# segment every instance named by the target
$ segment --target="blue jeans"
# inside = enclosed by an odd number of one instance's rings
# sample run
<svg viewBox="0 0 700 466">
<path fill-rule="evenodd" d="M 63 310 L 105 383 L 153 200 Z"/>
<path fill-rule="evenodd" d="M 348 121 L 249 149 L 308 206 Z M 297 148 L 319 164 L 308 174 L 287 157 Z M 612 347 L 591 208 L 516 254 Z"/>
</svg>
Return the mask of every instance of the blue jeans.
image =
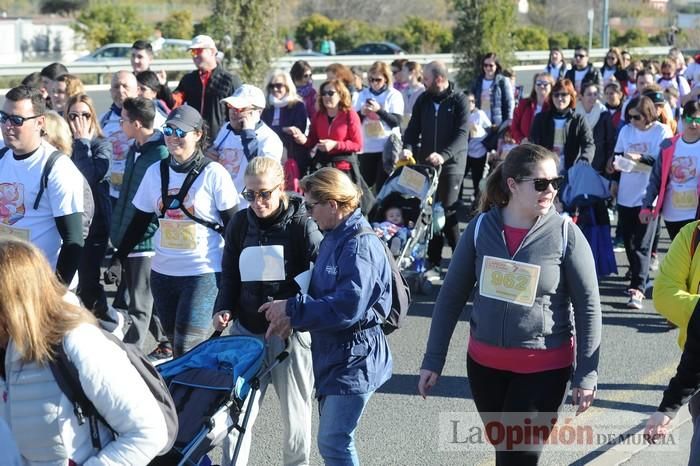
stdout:
<svg viewBox="0 0 700 466">
<path fill-rule="evenodd" d="M 367 403 L 374 392 L 355 395 L 332 395 L 322 396 L 319 400 L 319 407 L 320 419 L 317 439 L 319 451 L 326 466 L 356 466 L 360 464 L 354 441 L 354 433 Z"/>
<path fill-rule="evenodd" d="M 154 308 L 160 318 L 164 331 L 172 343 L 175 357 L 180 356 L 207 338 L 212 331 L 212 312 L 217 294 L 220 277 L 220 273 L 211 273 L 195 276 L 170 276 L 151 271 L 151 289 L 154 300 Z"/>
</svg>

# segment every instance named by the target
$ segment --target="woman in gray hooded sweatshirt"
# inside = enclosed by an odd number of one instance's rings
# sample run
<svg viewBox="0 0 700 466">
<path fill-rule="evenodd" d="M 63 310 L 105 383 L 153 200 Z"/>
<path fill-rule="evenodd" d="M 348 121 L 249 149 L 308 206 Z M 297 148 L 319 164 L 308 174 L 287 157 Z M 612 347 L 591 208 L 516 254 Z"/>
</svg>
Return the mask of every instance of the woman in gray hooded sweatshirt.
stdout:
<svg viewBox="0 0 700 466">
<path fill-rule="evenodd" d="M 444 365 L 449 343 L 462 310 L 471 295 L 473 306 L 470 319 L 467 370 L 473 399 L 485 425 L 495 422 L 506 428 L 528 426 L 521 442 L 509 445 L 489 435 L 500 430 L 490 428 L 485 432 L 496 448 L 496 465 L 536 465 L 544 443 L 552 432 L 557 413 L 563 404 L 571 379 L 573 402 L 581 413 L 589 407 L 595 395 L 601 330 L 601 309 L 594 263 L 590 247 L 579 229 L 557 214 L 552 204 L 563 179 L 558 176 L 558 159 L 552 152 L 540 146 L 525 144 L 515 148 L 487 180 L 486 192 L 482 195 L 480 215 L 470 222 L 457 247 L 435 305 L 429 337 L 420 373 L 419 392 L 424 398 L 436 383 Z"/>
</svg>

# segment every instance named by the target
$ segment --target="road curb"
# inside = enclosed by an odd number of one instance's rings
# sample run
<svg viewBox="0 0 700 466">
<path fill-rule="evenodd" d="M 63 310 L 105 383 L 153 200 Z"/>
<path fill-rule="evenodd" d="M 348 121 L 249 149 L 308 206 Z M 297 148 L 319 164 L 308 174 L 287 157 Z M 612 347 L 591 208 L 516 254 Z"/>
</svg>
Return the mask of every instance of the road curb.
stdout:
<svg viewBox="0 0 700 466">
<path fill-rule="evenodd" d="M 634 456 L 642 454 L 653 445 L 648 444 L 640 445 L 617 444 L 611 445 L 602 454 L 592 461 L 587 463 L 588 466 L 617 466 L 629 460 Z M 690 414 L 687 405 L 684 405 L 673 420 L 671 432 L 678 430 L 682 426 L 691 421 Z M 643 434 L 644 428 L 633 433 L 634 436 Z M 681 446 L 690 448 L 690 444 Z"/>
</svg>

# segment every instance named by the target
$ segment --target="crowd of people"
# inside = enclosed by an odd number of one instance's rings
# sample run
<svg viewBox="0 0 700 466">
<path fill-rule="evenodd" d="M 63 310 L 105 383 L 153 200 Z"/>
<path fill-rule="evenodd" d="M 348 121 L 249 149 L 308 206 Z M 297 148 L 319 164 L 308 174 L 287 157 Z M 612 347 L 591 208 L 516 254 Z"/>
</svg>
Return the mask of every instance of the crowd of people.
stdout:
<svg viewBox="0 0 700 466">
<path fill-rule="evenodd" d="M 440 377 L 454 328 L 468 299 L 472 304 L 467 370 L 473 398 L 485 424 L 503 412 L 532 413 L 546 438 L 553 425 L 536 414 L 559 411 L 571 386 L 573 401 L 583 413 L 595 399 L 602 324 L 597 278 L 616 272 L 613 253 L 619 242 L 629 261 L 628 307 L 641 310 L 656 256 L 661 217 L 673 242 L 654 288 L 654 303 L 688 342 L 678 374 L 648 428 L 651 438 L 664 433 L 672 414 L 695 388 L 698 326 L 692 316 L 698 300 L 694 256 L 697 232 L 700 120 L 700 65 L 686 62 L 675 48 L 663 62 L 633 60 L 627 52 L 611 47 L 600 70 L 591 63 L 586 47 L 576 47 L 570 68 L 561 49 L 552 49 L 548 65 L 533 77 L 532 92 L 525 97 L 493 52 L 484 54 L 473 86 L 458 90 L 443 62 L 377 61 L 365 71 L 334 63 L 326 68 L 325 80 L 316 88 L 312 66 L 300 59 L 288 70 L 272 70 L 263 89 L 242 81 L 219 63 L 214 39 L 200 34 L 189 46 L 196 69 L 184 75 L 172 91 L 164 73 L 151 69 L 154 48 L 144 40 L 132 44 L 132 69 L 114 72 L 110 86 L 111 106 L 100 113 L 79 79 L 60 63 L 51 64 L 7 92 L 0 116 L 4 148 L 0 153 L 0 269 L 0 314 L 0 419 L 7 423 L 24 463 L 146 464 L 165 444 L 162 416 L 136 402 L 147 391 L 127 361 L 96 327 L 122 332 L 123 342 L 141 347 L 154 365 L 183 355 L 210 336 L 213 329 L 264 340 L 266 366 L 284 349 L 292 355 L 276 367 L 244 408 L 253 424 L 271 382 L 280 401 L 284 464 L 310 463 L 312 399 L 319 401 L 318 449 L 327 465 L 360 464 L 353 435 L 372 394 L 392 376 L 392 355 L 381 324 L 392 306 L 392 264 L 386 256 L 401 250 L 412 229 L 399 206 L 385 204 L 382 221 L 371 225 L 366 218 L 394 165 L 418 162 L 438 170 L 434 203 L 446 214 L 426 245 L 425 272 L 442 276 L 444 241 L 454 252 L 437 299 L 417 387 L 424 398 Z M 87 396 L 99 408 L 115 439 L 96 450 L 88 430 L 67 407 L 49 423 L 46 413 L 67 404 L 46 366 L 58 344 L 75 360 Z M 582 191 L 570 201 L 559 193 L 573 169 L 603 182 L 610 195 Z M 241 450 L 235 453 L 236 429 L 224 441 L 224 463 L 247 464 L 251 435 L 244 435 Z M 496 464 L 537 464 L 542 450 L 508 451 L 497 448 Z M 469 175 L 473 184 L 472 215 L 466 231 L 461 234 L 456 212 L 463 207 L 463 182 Z M 23 380 L 31 375 L 41 394 L 29 399 Z M 109 303 L 102 282 L 118 285 L 115 299 Z M 387 171 L 387 150 L 399 144 Z M 23 403 L 32 408 L 22 413 L 14 408 Z M 157 346 L 145 347 L 150 332 Z M 521 270 L 508 279 L 504 270 Z M 305 287 L 297 277 L 311 276 Z"/>
</svg>

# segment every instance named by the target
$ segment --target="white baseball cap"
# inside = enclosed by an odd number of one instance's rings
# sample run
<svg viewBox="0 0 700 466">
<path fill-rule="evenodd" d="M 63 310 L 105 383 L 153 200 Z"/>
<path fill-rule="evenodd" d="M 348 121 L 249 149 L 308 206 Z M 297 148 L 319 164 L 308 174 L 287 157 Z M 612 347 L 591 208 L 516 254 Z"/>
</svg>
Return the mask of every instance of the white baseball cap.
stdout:
<svg viewBox="0 0 700 466">
<path fill-rule="evenodd" d="M 216 49 L 216 45 L 214 41 L 210 36 L 206 35 L 198 35 L 193 38 L 190 45 L 187 49 Z"/>
<path fill-rule="evenodd" d="M 250 107 L 256 107 L 262 109 L 264 109 L 266 105 L 266 100 L 263 91 L 257 87 L 248 84 L 244 84 L 237 89 L 236 89 L 232 96 L 222 99 L 222 102 L 239 109 Z"/>
</svg>

